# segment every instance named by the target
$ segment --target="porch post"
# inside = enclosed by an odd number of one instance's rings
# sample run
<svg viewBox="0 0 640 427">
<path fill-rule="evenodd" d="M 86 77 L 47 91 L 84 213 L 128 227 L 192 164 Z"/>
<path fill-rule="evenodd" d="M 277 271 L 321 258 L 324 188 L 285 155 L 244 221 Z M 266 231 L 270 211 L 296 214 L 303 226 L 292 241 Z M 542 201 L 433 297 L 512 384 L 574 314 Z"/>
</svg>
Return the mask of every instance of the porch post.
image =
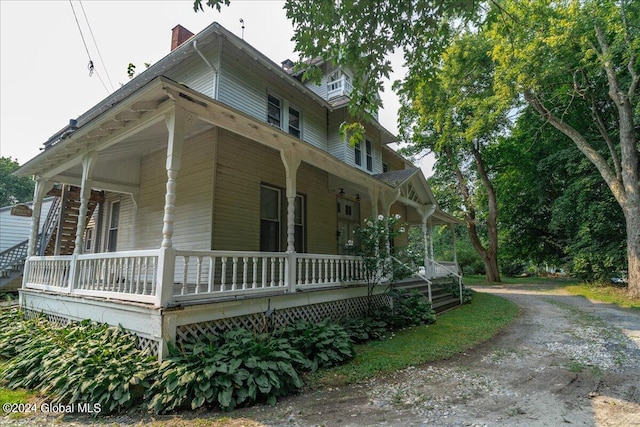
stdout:
<svg viewBox="0 0 640 427">
<path fill-rule="evenodd" d="M 168 140 L 166 166 L 167 176 L 165 199 L 162 234 L 163 238 L 161 248 L 172 248 L 172 243 L 173 229 L 175 218 L 175 205 L 177 181 L 176 181 L 181 164 L 181 158 L 185 132 L 185 110 L 179 107 L 175 107 L 166 117 L 166 123 L 169 133 Z"/>
<path fill-rule="evenodd" d="M 83 253 L 84 249 L 84 232 L 87 222 L 87 215 L 89 199 L 91 195 L 91 178 L 95 164 L 96 154 L 97 153 L 93 152 L 85 156 L 82 161 L 83 169 L 80 194 L 81 202 L 79 210 L 74 251 L 74 255 L 79 255 Z"/>
<path fill-rule="evenodd" d="M 435 277 L 436 271 L 435 264 L 435 260 L 433 242 L 433 230 L 432 219 L 433 218 L 429 217 L 428 222 L 430 239 L 429 240 L 431 264 L 432 266 L 432 271 L 433 277 Z"/>
<path fill-rule="evenodd" d="M 172 240 L 174 228 L 177 177 L 181 164 L 182 150 L 185 134 L 187 112 L 182 108 L 177 106 L 166 115 L 166 124 L 169 132 L 166 163 L 167 177 L 162 234 L 163 238 L 158 258 L 157 273 L 157 288 L 155 306 L 160 307 L 166 307 L 171 301 L 173 294 L 173 285 L 174 281 L 176 252 L 173 246 Z"/>
<path fill-rule="evenodd" d="M 287 218 L 287 253 L 292 255 L 288 257 L 289 261 L 289 267 L 286 271 L 285 283 L 287 283 L 290 292 L 294 291 L 296 279 L 295 276 L 295 265 L 296 261 L 295 252 L 295 204 L 297 180 L 297 171 L 301 161 L 298 155 L 292 151 L 280 151 L 281 157 L 285 169 L 286 175 Z"/>
<path fill-rule="evenodd" d="M 432 237 L 429 233 L 430 231 L 427 224 L 428 221 L 435 210 L 435 205 L 431 205 L 428 207 L 424 205 L 417 208 L 418 212 L 421 216 L 422 222 L 421 226 L 423 238 L 424 256 L 424 264 L 425 272 L 429 278 L 433 278 L 434 275 L 431 263 L 429 248 Z"/>
<path fill-rule="evenodd" d="M 371 201 L 372 206 L 371 207 L 372 215 L 374 220 L 376 220 L 378 216 L 378 205 L 380 192 L 378 188 L 370 188 L 369 190 L 369 194 Z"/>
<path fill-rule="evenodd" d="M 27 257 L 35 255 L 38 243 L 42 205 L 43 198 L 47 191 L 52 187 L 52 183 L 37 176 L 35 183 L 33 205 L 33 211 L 27 253 Z"/>
</svg>

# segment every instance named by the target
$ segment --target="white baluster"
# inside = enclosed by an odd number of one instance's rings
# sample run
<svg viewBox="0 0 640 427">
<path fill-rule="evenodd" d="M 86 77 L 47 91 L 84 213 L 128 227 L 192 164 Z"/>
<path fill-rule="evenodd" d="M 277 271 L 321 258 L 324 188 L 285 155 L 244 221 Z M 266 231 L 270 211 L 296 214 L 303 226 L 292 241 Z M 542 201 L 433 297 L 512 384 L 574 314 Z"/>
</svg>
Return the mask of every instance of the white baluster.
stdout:
<svg viewBox="0 0 640 427">
<path fill-rule="evenodd" d="M 246 257 L 243 257 L 243 277 L 242 288 L 243 290 L 247 289 L 247 284 L 248 264 L 248 257 L 244 256 Z"/>
<path fill-rule="evenodd" d="M 188 256 L 183 256 L 183 274 L 181 290 L 181 295 L 186 295 L 188 291 L 187 288 L 187 278 L 189 265 L 190 257 Z"/>
<path fill-rule="evenodd" d="M 225 257 L 227 256 L 221 257 L 221 264 L 222 262 L 221 269 L 221 287 L 220 291 L 225 291 L 226 283 L 226 271 L 227 257 Z"/>
<path fill-rule="evenodd" d="M 255 289 L 257 288 L 257 277 L 258 261 L 258 257 L 253 257 L 252 279 L 252 288 Z"/>
<path fill-rule="evenodd" d="M 197 255 L 196 260 L 197 263 L 196 280 L 195 292 L 197 295 L 200 291 L 200 287 L 202 276 L 202 257 Z"/>
<path fill-rule="evenodd" d="M 237 288 L 237 269 L 238 257 L 233 257 L 233 261 L 232 278 L 232 290 L 236 290 Z"/>
</svg>

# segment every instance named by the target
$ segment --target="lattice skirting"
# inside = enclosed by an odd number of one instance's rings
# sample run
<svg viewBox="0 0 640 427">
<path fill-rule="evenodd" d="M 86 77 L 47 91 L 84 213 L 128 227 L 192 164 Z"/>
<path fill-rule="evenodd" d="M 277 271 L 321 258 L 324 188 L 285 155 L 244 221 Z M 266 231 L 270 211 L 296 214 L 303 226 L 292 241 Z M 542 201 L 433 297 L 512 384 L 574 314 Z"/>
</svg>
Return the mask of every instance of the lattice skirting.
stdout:
<svg viewBox="0 0 640 427">
<path fill-rule="evenodd" d="M 30 319 L 41 316 L 45 318 L 51 323 L 59 327 L 63 327 L 75 321 L 74 320 L 58 315 L 27 309 L 23 309 L 24 317 Z M 140 350 L 147 351 L 153 356 L 158 356 L 159 342 L 156 340 L 139 336 L 131 331 L 125 330 L 137 339 L 137 346 Z"/>
<path fill-rule="evenodd" d="M 296 321 L 302 320 L 312 322 L 319 322 L 329 318 L 333 320 L 349 317 L 360 317 L 366 314 L 368 306 L 367 296 L 354 298 L 276 310 L 271 313 L 255 313 L 236 317 L 232 317 L 192 324 L 178 326 L 176 330 L 176 340 L 178 344 L 196 339 L 201 335 L 217 335 L 235 329 L 243 328 L 257 332 L 263 332 L 284 327 Z M 371 301 L 374 309 L 390 307 L 391 301 L 387 295 L 373 295 Z"/>
</svg>

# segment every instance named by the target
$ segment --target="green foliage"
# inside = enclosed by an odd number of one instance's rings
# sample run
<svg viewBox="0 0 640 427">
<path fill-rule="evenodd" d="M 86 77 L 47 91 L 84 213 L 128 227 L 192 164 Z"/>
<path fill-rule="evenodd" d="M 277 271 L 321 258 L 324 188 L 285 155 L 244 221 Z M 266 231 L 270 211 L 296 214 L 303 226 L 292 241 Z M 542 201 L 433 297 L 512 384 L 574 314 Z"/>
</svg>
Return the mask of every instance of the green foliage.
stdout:
<svg viewBox="0 0 640 427">
<path fill-rule="evenodd" d="M 149 378 L 155 371 L 155 360 L 146 353 L 137 349 L 137 339 L 125 331 L 102 324 L 93 324 L 87 321 L 53 329 L 49 322 L 41 318 L 20 321 L 21 313 L 16 310 L 9 310 L 13 313 L 2 313 L 0 339 L 1 357 L 8 359 L 0 368 L 0 376 L 6 386 L 15 389 L 21 388 L 38 389 L 52 397 L 54 403 L 64 403 L 89 402 L 101 405 L 101 413 L 110 413 L 120 411 L 142 401 L 144 391 L 149 385 Z"/>
<path fill-rule="evenodd" d="M 32 201 L 35 183 L 29 178 L 17 178 L 11 174 L 20 167 L 19 163 L 15 160 L 9 157 L 0 157 L 0 207 L 9 206 L 22 202 Z"/>
<path fill-rule="evenodd" d="M 399 223 L 401 217 L 398 215 L 387 217 L 380 215 L 376 218 L 366 219 L 363 226 L 357 227 L 355 231 L 354 241 L 359 244 L 347 248 L 349 252 L 362 258 L 363 264 L 363 274 L 368 287 L 369 313 L 372 309 L 370 302 L 375 286 L 379 285 L 383 280 L 393 281 L 400 278 L 393 273 L 401 274 L 406 276 L 407 270 L 400 271 L 394 268 L 394 263 L 391 258 L 393 252 L 390 243 L 399 235 L 406 232 L 406 228 Z"/>
<path fill-rule="evenodd" d="M 349 123 L 343 122 L 340 127 L 340 135 L 342 139 L 346 139 L 349 145 L 349 146 L 353 147 L 365 140 L 365 127 L 360 123 Z"/>
<path fill-rule="evenodd" d="M 230 410 L 241 404 L 247 405 L 260 400 L 265 400 L 270 404 L 275 404 L 277 398 L 299 390 L 304 385 L 295 368 L 307 367 L 309 363 L 301 352 L 293 348 L 286 339 L 274 337 L 268 334 L 256 334 L 243 329 L 228 332 L 219 340 L 214 338 L 185 345 L 180 349 L 174 349 L 171 356 L 162 363 L 156 380 L 147 392 L 148 407 L 158 413 L 162 413 L 189 406 L 194 409 L 207 405 L 215 405 L 224 410 Z"/>
<path fill-rule="evenodd" d="M 313 371 L 329 367 L 341 363 L 354 357 L 354 348 L 349 333 L 341 326 L 326 319 L 325 321 L 318 323 L 303 321 L 297 322 L 284 330 L 282 337 L 287 339 L 293 348 L 300 351 L 310 361 L 309 368 Z"/>
<path fill-rule="evenodd" d="M 387 334 L 387 323 L 370 316 L 364 316 L 366 317 L 352 318 L 345 318 L 340 321 L 340 324 L 349 335 L 350 339 L 355 343 L 361 343 L 372 340 L 379 340 L 384 339 Z"/>
<path fill-rule="evenodd" d="M 381 310 L 377 311 L 375 317 L 380 320 L 386 322 L 389 328 L 395 330 L 418 325 L 435 323 L 436 316 L 427 297 L 414 290 L 410 291 L 405 289 L 391 289 L 388 293 L 392 300 L 393 307 L 391 311 Z"/>
<path fill-rule="evenodd" d="M 314 382 L 321 385 L 339 386 L 352 383 L 361 383 L 367 379 L 380 374 L 389 374 L 399 369 L 418 365 L 436 360 L 449 358 L 477 345 L 493 336 L 508 325 L 518 314 L 518 308 L 514 303 L 497 296 L 481 292 L 476 294 L 474 304 L 466 305 L 438 316 L 438 322 L 427 327 L 418 326 L 398 331 L 391 338 L 379 341 L 372 341 L 357 347 L 357 357 L 351 362 L 319 373 L 314 376 Z"/>
<path fill-rule="evenodd" d="M 460 297 L 460 286 L 456 278 L 452 277 L 452 282 L 449 286 L 449 291 L 454 298 L 459 299 Z M 470 304 L 472 301 L 474 293 L 470 289 L 466 288 L 464 284 L 462 284 L 462 304 Z"/>
</svg>

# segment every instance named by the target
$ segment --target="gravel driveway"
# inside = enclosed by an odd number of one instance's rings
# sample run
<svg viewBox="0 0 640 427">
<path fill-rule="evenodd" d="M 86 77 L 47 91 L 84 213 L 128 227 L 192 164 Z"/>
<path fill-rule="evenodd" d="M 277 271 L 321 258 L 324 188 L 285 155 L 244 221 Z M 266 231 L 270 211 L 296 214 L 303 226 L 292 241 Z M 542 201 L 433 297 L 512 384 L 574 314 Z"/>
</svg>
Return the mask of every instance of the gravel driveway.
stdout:
<svg viewBox="0 0 640 427">
<path fill-rule="evenodd" d="M 593 303 L 583 298 L 566 295 L 545 286 L 510 286 L 475 287 L 478 292 L 488 292 L 508 298 L 521 307 L 521 314 L 515 322 L 497 337 L 462 355 L 433 364 L 405 369 L 392 375 L 349 387 L 312 392 L 283 399 L 274 407 L 254 407 L 223 414 L 235 419 L 228 425 L 239 426 L 490 426 L 640 426 L 640 312 L 622 309 L 608 304 Z M 155 417 L 170 426 L 190 425 L 195 419 L 222 415 L 198 412 L 177 417 Z M 126 416 L 100 418 L 101 425 L 147 425 L 149 416 L 139 418 Z M 5 420 L 0 419 L 0 426 L 29 425 L 49 425 L 52 419 Z M 57 419 L 55 425 L 80 426 L 91 424 L 90 419 L 63 420 Z"/>
<path fill-rule="evenodd" d="M 618 308 L 609 304 L 593 303 L 584 298 L 561 294 L 544 286 L 509 286 L 476 287 L 477 291 L 488 292 L 508 298 L 521 307 L 521 315 L 508 329 L 495 338 L 460 356 L 430 365 L 406 369 L 388 377 L 340 390 L 325 391 L 297 397 L 281 402 L 272 414 L 275 418 L 266 425 L 315 426 L 560 426 L 640 426 L 640 312 Z M 264 422 L 270 418 L 264 413 L 253 417 Z"/>
</svg>

